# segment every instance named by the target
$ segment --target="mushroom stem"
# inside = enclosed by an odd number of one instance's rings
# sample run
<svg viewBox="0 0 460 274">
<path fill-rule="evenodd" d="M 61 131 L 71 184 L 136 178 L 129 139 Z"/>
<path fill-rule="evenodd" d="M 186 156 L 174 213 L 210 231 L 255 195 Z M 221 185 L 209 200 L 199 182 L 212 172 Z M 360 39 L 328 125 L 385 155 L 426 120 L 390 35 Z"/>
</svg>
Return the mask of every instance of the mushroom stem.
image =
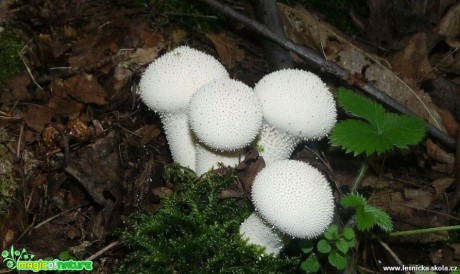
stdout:
<svg viewBox="0 0 460 274">
<path fill-rule="evenodd" d="M 254 212 L 240 225 L 240 232 L 242 239 L 247 240 L 248 244 L 253 244 L 265 248 L 264 253 L 267 254 L 278 255 L 283 247 L 284 246 L 282 238 L 278 233 L 269 226 Z"/>
<path fill-rule="evenodd" d="M 198 176 L 200 176 L 208 171 L 213 168 L 217 168 L 219 163 L 221 163 L 225 166 L 234 166 L 238 164 L 240 159 L 241 151 L 239 150 L 230 152 L 224 151 L 220 151 L 214 150 L 202 144 L 198 143 L 196 145 L 196 172 Z"/>
<path fill-rule="evenodd" d="M 165 114 L 161 115 L 161 118 L 166 136 L 170 149 L 173 161 L 178 163 L 185 167 L 187 167 L 194 171 L 196 168 L 195 164 L 196 160 L 195 144 L 197 143 L 196 138 L 190 128 L 187 115 L 186 113 L 178 113 L 176 114 Z"/>
<path fill-rule="evenodd" d="M 264 122 L 261 130 L 257 139 L 255 143 L 256 148 L 259 150 L 259 155 L 262 156 L 266 164 L 272 163 L 276 161 L 285 160 L 289 159 L 299 141 L 297 138 L 292 137 L 286 133 L 282 133 L 277 130 L 273 127 Z"/>
</svg>

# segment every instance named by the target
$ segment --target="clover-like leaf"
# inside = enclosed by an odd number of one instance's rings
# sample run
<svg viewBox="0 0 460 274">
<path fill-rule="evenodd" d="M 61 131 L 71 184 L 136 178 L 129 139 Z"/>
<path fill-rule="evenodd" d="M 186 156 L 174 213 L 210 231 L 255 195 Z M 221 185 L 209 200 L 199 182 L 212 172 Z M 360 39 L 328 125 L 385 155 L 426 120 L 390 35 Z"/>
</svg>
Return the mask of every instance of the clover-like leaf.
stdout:
<svg viewBox="0 0 460 274">
<path fill-rule="evenodd" d="M 334 250 L 328 255 L 328 260 L 331 265 L 335 267 L 339 270 L 342 270 L 346 268 L 347 262 L 347 258 L 343 255 L 340 254 Z"/>
<path fill-rule="evenodd" d="M 344 228 L 342 234 L 345 240 L 350 241 L 354 241 L 355 237 L 355 233 L 354 233 L 353 229 L 347 226 L 345 227 Z"/>
<path fill-rule="evenodd" d="M 330 252 L 332 248 L 328 241 L 324 239 L 321 239 L 317 244 L 317 248 L 318 252 L 325 254 L 329 253 Z"/>
<path fill-rule="evenodd" d="M 348 251 L 350 247 L 348 243 L 345 239 L 342 238 L 340 239 L 335 243 L 338 250 L 344 254 L 346 254 Z"/>
<path fill-rule="evenodd" d="M 307 254 L 313 251 L 314 247 L 314 245 L 312 241 L 306 241 L 302 244 L 301 248 L 302 252 L 306 254 Z"/>
<path fill-rule="evenodd" d="M 9 254 L 9 252 L 5 250 L 3 251 L 2 252 L 2 256 L 3 258 L 7 258 Z"/>
<path fill-rule="evenodd" d="M 309 256 L 301 265 L 301 269 L 308 273 L 314 273 L 319 271 L 320 267 L 319 261 L 318 260 L 316 256 Z"/>
<path fill-rule="evenodd" d="M 391 113 L 386 113 L 383 107 L 371 100 L 349 90 L 343 88 L 339 90 L 338 100 L 344 109 L 363 119 L 350 119 L 337 123 L 330 136 L 330 141 L 332 145 L 342 147 L 347 153 L 352 152 L 355 156 L 364 153 L 368 156 L 375 153 L 380 154 L 391 150 L 396 147 L 401 148 L 406 148 L 410 145 L 414 145 L 421 141 L 425 135 L 425 122 L 421 119 L 407 115 L 402 115 Z"/>
<path fill-rule="evenodd" d="M 335 240 L 339 238 L 338 229 L 336 225 L 334 224 L 333 224 L 323 233 L 325 238 L 328 240 Z"/>
</svg>

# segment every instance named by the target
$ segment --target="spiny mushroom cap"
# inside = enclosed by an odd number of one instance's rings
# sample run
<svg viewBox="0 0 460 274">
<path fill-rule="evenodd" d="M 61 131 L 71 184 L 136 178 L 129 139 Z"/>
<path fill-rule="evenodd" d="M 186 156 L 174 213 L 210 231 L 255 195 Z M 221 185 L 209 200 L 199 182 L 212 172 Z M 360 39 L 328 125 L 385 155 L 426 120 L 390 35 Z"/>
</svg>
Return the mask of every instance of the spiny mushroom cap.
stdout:
<svg viewBox="0 0 460 274">
<path fill-rule="evenodd" d="M 251 143 L 257 135 L 262 125 L 262 110 L 258 100 L 252 89 L 240 81 L 224 78 L 213 81 L 201 87 L 192 97 L 189 108 L 189 118 L 191 127 L 198 140 L 212 149 L 223 151 L 231 151 L 243 148 Z"/>
<path fill-rule="evenodd" d="M 264 118 L 268 124 L 272 125 L 282 132 L 286 132 L 293 136 L 306 140 L 315 139 L 319 139 L 325 136 L 329 133 L 336 122 L 336 109 L 334 99 L 327 86 L 319 77 L 312 73 L 305 71 L 294 69 L 286 69 L 273 72 L 263 77 L 256 85 L 254 89 L 262 105 Z"/>
<path fill-rule="evenodd" d="M 252 213 L 240 226 L 239 232 L 243 239 L 247 240 L 251 244 L 257 245 L 265 248 L 265 254 L 271 254 L 278 255 L 283 246 L 282 238 L 271 228 L 266 224 L 263 221 L 256 213 Z"/>
<path fill-rule="evenodd" d="M 332 191 L 326 179 L 319 171 L 308 164 L 300 161 L 292 160 L 283 160 L 268 165 L 257 174 L 252 187 L 252 199 L 258 213 L 269 223 L 281 231 L 293 237 L 310 239 L 319 236 L 328 227 L 332 220 L 334 209 L 334 200 Z"/>
<path fill-rule="evenodd" d="M 264 122 L 261 131 L 259 134 L 255 144 L 258 149 L 260 148 L 259 155 L 262 156 L 266 164 L 267 165 L 276 161 L 285 160 L 289 159 L 297 144 L 298 140 L 285 133 L 281 133 L 271 126 Z"/>
<path fill-rule="evenodd" d="M 170 113 L 180 111 L 186 111 L 190 100 L 193 94 L 203 85 L 215 79 L 224 77 L 228 78 L 229 75 L 224 66 L 217 61 L 214 57 L 186 46 L 181 46 L 161 56 L 148 66 L 141 79 L 139 84 L 140 95 L 144 103 L 150 108 L 156 112 L 161 113 Z"/>
</svg>

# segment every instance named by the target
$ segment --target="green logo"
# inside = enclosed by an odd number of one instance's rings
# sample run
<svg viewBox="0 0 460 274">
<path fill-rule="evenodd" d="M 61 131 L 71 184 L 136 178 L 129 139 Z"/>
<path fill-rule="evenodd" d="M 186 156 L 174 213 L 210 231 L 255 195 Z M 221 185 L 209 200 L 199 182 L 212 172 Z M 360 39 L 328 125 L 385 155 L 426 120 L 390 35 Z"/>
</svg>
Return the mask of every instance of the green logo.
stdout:
<svg viewBox="0 0 460 274">
<path fill-rule="evenodd" d="M 23 271 L 31 271 L 35 272 L 42 271 L 63 271 L 61 270 L 71 271 L 92 270 L 93 268 L 92 261 L 59 260 L 58 259 L 50 260 L 32 260 L 36 255 L 28 253 L 24 247 L 21 252 L 20 250 L 15 250 L 13 244 L 9 250 L 2 251 L 3 264 L 5 264 L 8 268 L 12 270 Z"/>
</svg>

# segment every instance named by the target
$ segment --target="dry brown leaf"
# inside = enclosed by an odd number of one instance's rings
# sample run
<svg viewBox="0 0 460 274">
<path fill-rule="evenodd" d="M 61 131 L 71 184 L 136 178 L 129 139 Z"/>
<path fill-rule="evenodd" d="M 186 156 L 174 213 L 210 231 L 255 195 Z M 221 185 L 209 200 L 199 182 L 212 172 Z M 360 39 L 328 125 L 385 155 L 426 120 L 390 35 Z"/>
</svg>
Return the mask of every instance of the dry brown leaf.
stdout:
<svg viewBox="0 0 460 274">
<path fill-rule="evenodd" d="M 452 153 L 448 153 L 445 151 L 434 142 L 430 139 L 428 139 L 426 143 L 427 151 L 428 156 L 437 162 L 432 166 L 432 169 L 438 172 L 450 174 L 454 171 L 454 154 Z"/>
<path fill-rule="evenodd" d="M 241 162 L 239 164 L 236 168 L 237 174 L 243 188 L 246 194 L 250 197 L 252 185 L 255 178 L 259 171 L 265 167 L 265 162 L 261 156 L 260 158 L 258 152 L 254 150 L 250 150 L 245 156 L 245 159 Z"/>
<path fill-rule="evenodd" d="M 398 72 L 402 78 L 422 79 L 434 79 L 434 75 L 432 73 L 432 68 L 429 62 L 428 57 L 428 52 L 426 44 L 426 35 L 423 33 L 417 33 L 412 36 L 405 47 L 390 57 L 390 61 L 393 71 Z"/>
<path fill-rule="evenodd" d="M 441 20 L 437 27 L 437 32 L 442 35 L 449 37 L 457 37 L 460 32 L 460 3 L 456 4 L 458 5 L 455 5 L 451 8 L 449 10 L 446 14 Z"/>
<path fill-rule="evenodd" d="M 208 33 L 207 36 L 213 43 L 216 49 L 220 59 L 221 63 L 226 67 L 230 69 L 235 67 L 237 63 L 243 60 L 245 56 L 243 50 L 238 47 L 234 40 L 229 37 L 224 33 Z"/>
<path fill-rule="evenodd" d="M 50 123 L 54 115 L 54 112 L 50 109 L 46 107 L 39 105 L 31 104 L 27 104 L 27 110 L 24 111 L 23 116 L 23 117 L 25 121 L 28 126 L 29 127 L 39 133 L 41 133 L 44 129 L 46 125 Z"/>
<path fill-rule="evenodd" d="M 415 90 L 402 80 L 386 67 L 386 63 L 382 61 L 377 57 L 363 51 L 350 43 L 346 37 L 338 31 L 330 26 L 320 21 L 306 10 L 298 10 L 279 3 L 281 17 L 286 30 L 286 36 L 290 39 L 299 44 L 308 46 L 314 49 L 320 54 L 324 56 L 326 60 L 332 61 L 347 69 L 352 73 L 362 73 L 365 79 L 374 83 L 374 86 L 394 98 L 395 100 L 404 105 L 436 127 L 445 132 L 445 129 L 441 119 L 435 108 L 433 103 L 429 95 L 420 90 Z"/>
</svg>

